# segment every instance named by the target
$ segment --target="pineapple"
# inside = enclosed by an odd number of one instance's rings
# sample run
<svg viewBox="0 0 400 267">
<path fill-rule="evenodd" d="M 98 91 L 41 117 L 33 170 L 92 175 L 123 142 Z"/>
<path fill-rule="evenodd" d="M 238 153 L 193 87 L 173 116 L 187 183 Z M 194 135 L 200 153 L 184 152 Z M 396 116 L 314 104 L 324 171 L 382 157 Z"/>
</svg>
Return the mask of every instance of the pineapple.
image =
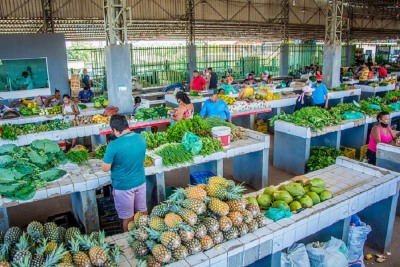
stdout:
<svg viewBox="0 0 400 267">
<path fill-rule="evenodd" d="M 213 233 L 218 231 L 219 229 L 219 224 L 217 220 L 213 218 L 209 217 L 208 217 L 204 219 L 202 223 L 204 224 L 206 228 L 208 233 Z"/>
<path fill-rule="evenodd" d="M 248 228 L 247 224 L 244 223 L 242 224 L 241 225 L 236 228 L 238 228 L 238 232 L 239 236 L 243 236 L 247 234 L 249 232 L 249 228 Z"/>
<path fill-rule="evenodd" d="M 208 184 L 206 188 L 207 195 L 210 197 L 214 197 L 219 199 L 221 200 L 225 200 L 226 196 L 228 193 L 226 188 L 218 184 Z"/>
<path fill-rule="evenodd" d="M 144 214 L 142 214 L 135 222 L 135 226 L 139 228 L 140 227 L 147 227 L 149 223 L 149 216 Z M 135 214 L 140 214 L 138 213 L 137 213 Z"/>
<path fill-rule="evenodd" d="M 169 214 L 165 215 L 164 222 L 167 226 L 171 228 L 176 229 L 183 223 L 183 218 L 178 215 L 174 213 L 167 213 Z"/>
<path fill-rule="evenodd" d="M 220 216 L 224 216 L 228 214 L 229 212 L 229 205 L 224 202 L 216 198 L 212 197 L 209 199 L 208 206 L 208 207 L 211 211 Z"/>
<path fill-rule="evenodd" d="M 131 235 L 137 240 L 142 241 L 146 241 L 148 239 L 149 235 L 146 229 L 147 228 L 141 227 L 140 228 L 131 230 Z"/>
<path fill-rule="evenodd" d="M 4 232 L 0 231 L 0 244 L 3 244 L 4 242 L 4 234 L 5 236 Z"/>
<path fill-rule="evenodd" d="M 63 227 L 58 227 L 58 239 L 57 243 L 64 243 L 65 239 L 66 229 Z"/>
<path fill-rule="evenodd" d="M 258 229 L 258 225 L 256 221 L 257 220 L 253 220 L 253 221 L 248 224 L 247 223 L 249 230 L 249 232 L 253 232 Z"/>
<path fill-rule="evenodd" d="M 158 241 L 160 241 L 162 245 L 163 245 L 170 250 L 173 250 L 177 248 L 181 245 L 181 240 L 179 234 L 175 232 L 170 231 L 160 232 L 147 228 L 148 234 L 149 232 L 150 239 Z"/>
<path fill-rule="evenodd" d="M 185 246 L 181 245 L 179 247 L 172 251 L 172 257 L 177 260 L 181 260 L 186 258 L 189 254 L 187 248 Z"/>
<path fill-rule="evenodd" d="M 45 239 L 43 239 L 41 244 L 36 248 L 36 253 L 31 262 L 31 267 L 42 267 L 42 266 L 44 263 L 45 259 L 44 255 L 47 247 L 47 240 Z"/>
<path fill-rule="evenodd" d="M 49 254 L 56 249 L 57 249 L 57 243 L 52 241 L 48 243 L 46 248 L 45 253 L 47 255 Z"/>
<path fill-rule="evenodd" d="M 246 207 L 246 203 L 242 200 L 230 200 L 226 202 L 228 204 L 230 212 L 231 211 L 237 211 L 242 212 L 244 211 Z"/>
<path fill-rule="evenodd" d="M 248 210 L 252 213 L 253 217 L 256 217 L 259 213 L 260 215 L 260 209 L 258 205 L 253 203 L 248 203 L 246 206 L 246 210 Z"/>
<path fill-rule="evenodd" d="M 0 267 L 12 267 L 10 263 L 6 260 L 7 258 L 7 251 L 8 249 L 4 247 L 4 245 L 3 243 L 0 247 Z"/>
<path fill-rule="evenodd" d="M 230 218 L 226 216 L 222 216 L 221 218 L 220 216 L 218 223 L 219 221 L 219 227 L 220 231 L 225 232 L 229 230 L 230 230 L 233 225 L 231 220 Z"/>
<path fill-rule="evenodd" d="M 204 191 L 206 188 L 207 184 L 199 184 L 195 185 L 203 189 Z"/>
<path fill-rule="evenodd" d="M 242 213 L 243 221 L 245 223 L 250 223 L 253 219 L 253 214 L 252 212 L 248 210 L 244 210 Z"/>
<path fill-rule="evenodd" d="M 196 213 L 198 215 L 199 215 L 203 214 L 206 210 L 207 209 L 205 204 L 201 201 L 197 199 L 186 199 L 182 201 L 182 207 L 189 209 Z"/>
<path fill-rule="evenodd" d="M 196 233 L 192 230 L 179 230 L 179 232 L 178 232 L 182 242 L 188 242 L 194 238 L 195 234 Z"/>
<path fill-rule="evenodd" d="M 257 221 L 258 228 L 259 228 L 263 227 L 267 225 L 267 220 L 263 214 L 259 214 L 255 219 L 256 223 Z"/>
<path fill-rule="evenodd" d="M 222 232 L 218 231 L 214 233 L 211 233 L 209 234 L 213 241 L 215 245 L 220 244 L 223 242 L 224 237 Z"/>
<path fill-rule="evenodd" d="M 243 220 L 243 217 L 241 213 L 237 211 L 233 211 L 229 213 L 228 213 L 227 217 L 231 219 L 233 226 L 237 226 L 236 227 L 242 224 Z"/>
<path fill-rule="evenodd" d="M 234 227 L 234 225 L 231 229 L 223 233 L 225 239 L 228 240 L 234 239 L 238 237 L 238 231 L 237 227 Z"/>
<path fill-rule="evenodd" d="M 48 239 L 46 240 L 56 242 L 59 240 L 58 231 L 58 225 L 53 222 L 49 222 L 44 224 L 44 236 Z"/>
<path fill-rule="evenodd" d="M 71 252 L 73 256 L 73 263 L 78 267 L 91 267 L 91 262 L 89 257 L 83 252 L 79 250 L 79 242 L 74 238 L 73 238 L 69 241 L 71 248 Z"/>
<path fill-rule="evenodd" d="M 189 209 L 183 208 L 181 208 L 177 213 L 188 225 L 192 226 L 196 224 L 198 219 L 197 216 L 197 214 L 193 211 Z"/>
<path fill-rule="evenodd" d="M 55 265 L 55 267 L 76 267 L 71 263 L 57 263 L 59 264 Z"/>
<path fill-rule="evenodd" d="M 29 245 L 28 236 L 24 232 L 20 238 L 19 243 L 15 246 L 17 247 L 17 251 L 12 260 L 14 264 L 21 265 L 24 258 L 29 260 L 28 261 L 30 262 L 32 258 L 32 255 L 30 251 L 29 252 L 30 247 Z"/>
<path fill-rule="evenodd" d="M 192 255 L 202 251 L 202 247 L 200 241 L 196 238 L 194 238 L 188 242 L 187 242 L 183 245 L 187 248 L 189 255 Z"/>
<path fill-rule="evenodd" d="M 43 232 L 44 230 L 43 226 L 40 222 L 34 221 L 32 221 L 27 227 L 27 232 L 29 236 L 35 243 L 39 243 L 44 236 Z"/>
<path fill-rule="evenodd" d="M 211 249 L 214 245 L 213 239 L 208 235 L 206 235 L 199 240 L 201 244 L 201 246 L 203 251 Z"/>
<path fill-rule="evenodd" d="M 63 257 L 61 261 L 63 263 L 73 263 L 73 258 L 71 253 L 69 252 L 67 252 Z"/>
<path fill-rule="evenodd" d="M 95 231 L 91 233 L 90 234 L 90 239 L 95 241 L 100 242 L 100 232 L 96 231 Z"/>
<path fill-rule="evenodd" d="M 155 242 L 151 240 L 147 240 L 146 243 L 152 254 L 157 261 L 161 263 L 168 263 L 171 259 L 172 255 L 171 253 L 164 245 L 158 244 Z"/>
<path fill-rule="evenodd" d="M 204 237 L 207 233 L 207 229 L 205 225 L 201 224 L 197 224 L 199 225 L 196 225 L 194 229 L 195 231 L 195 237 L 199 239 Z"/>
<path fill-rule="evenodd" d="M 151 214 L 151 215 L 155 215 L 159 217 L 165 217 L 165 216 L 169 211 L 168 205 L 164 204 L 159 204 L 161 205 L 157 205 L 152 209 Z"/>
<path fill-rule="evenodd" d="M 121 253 L 120 249 L 116 246 L 114 247 L 113 247 L 109 253 L 109 255 L 106 264 L 105 263 L 104 267 L 119 267 L 120 257 Z"/>
<path fill-rule="evenodd" d="M 104 232 L 100 232 L 98 241 L 90 238 L 88 235 L 78 235 L 77 238 L 78 241 L 83 250 L 88 251 L 89 258 L 91 262 L 94 266 L 100 266 L 104 265 L 107 260 L 107 255 L 106 253 L 107 245 L 105 241 L 105 236 Z M 146 247 L 145 244 L 144 247 Z"/>
<path fill-rule="evenodd" d="M 163 219 L 157 216 L 151 216 L 149 220 L 149 227 L 154 230 L 158 231 L 162 231 L 166 229 L 167 227 Z"/>
<path fill-rule="evenodd" d="M 133 251 L 133 253 L 136 257 L 145 256 L 148 254 L 148 249 L 145 242 L 137 240 L 136 240 L 131 243 L 131 247 Z"/>
<path fill-rule="evenodd" d="M 208 184 L 213 184 L 220 185 L 226 188 L 234 186 L 234 182 L 228 180 L 222 177 L 218 176 L 213 176 L 208 179 Z"/>
<path fill-rule="evenodd" d="M 46 258 L 44 264 L 39 267 L 48 266 L 54 266 L 68 253 L 65 249 L 62 243 L 57 249 L 52 251 Z M 32 267 L 32 265 L 30 266 Z"/>
<path fill-rule="evenodd" d="M 127 227 L 129 232 L 131 232 L 135 227 L 135 221 L 133 220 L 129 222 Z"/>
<path fill-rule="evenodd" d="M 184 189 L 184 194 L 187 199 L 197 199 L 201 201 L 204 201 L 207 195 L 207 193 L 202 187 L 198 186 L 190 186 Z"/>
<path fill-rule="evenodd" d="M 14 267 L 30 267 L 30 262 L 31 260 L 29 256 L 27 255 L 25 255 L 25 256 L 21 258 L 20 262 L 18 264 L 14 263 L 11 265 Z"/>
<path fill-rule="evenodd" d="M 147 255 L 146 260 L 147 267 L 162 267 L 162 264 L 158 261 L 156 259 L 153 255 Z"/>
<path fill-rule="evenodd" d="M 22 235 L 22 230 L 18 227 L 11 227 L 6 233 L 4 237 L 4 242 L 7 243 L 12 244 L 10 245 L 17 243 Z"/>
<path fill-rule="evenodd" d="M 65 234 L 65 241 L 68 242 L 75 238 L 77 234 L 80 234 L 80 232 L 79 228 L 75 227 L 71 227 L 69 228 L 68 228 Z"/>
</svg>

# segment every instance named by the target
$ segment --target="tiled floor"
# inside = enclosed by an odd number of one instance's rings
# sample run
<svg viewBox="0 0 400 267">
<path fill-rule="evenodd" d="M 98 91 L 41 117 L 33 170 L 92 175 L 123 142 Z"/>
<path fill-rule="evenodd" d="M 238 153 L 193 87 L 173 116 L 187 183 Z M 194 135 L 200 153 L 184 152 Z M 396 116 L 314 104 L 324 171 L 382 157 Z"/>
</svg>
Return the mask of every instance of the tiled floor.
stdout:
<svg viewBox="0 0 400 267">
<path fill-rule="evenodd" d="M 69 196 L 64 196 L 48 200 L 31 203 L 15 207 L 9 209 L 9 215 L 11 219 L 11 224 L 23 227 L 33 220 L 45 221 L 49 216 L 71 210 L 71 204 Z M 396 218 L 391 246 L 389 250 L 392 253 L 384 263 L 378 263 L 373 260 L 366 261 L 366 265 L 372 265 L 382 267 L 400 267 L 400 217 L 396 215 Z M 189 172 L 187 168 L 167 173 L 166 178 L 166 183 L 167 187 L 173 187 L 186 186 L 189 182 Z M 293 177 L 291 174 L 278 170 L 272 166 L 273 141 L 273 137 L 272 135 L 271 142 L 269 169 L 269 184 L 278 184 Z M 232 178 L 232 160 L 227 158 L 224 162 L 225 169 L 224 176 L 228 178 Z M 374 254 L 379 253 L 367 247 L 366 247 L 364 252 Z M 250 187 L 247 192 L 253 191 Z M 340 189 L 340 184 L 336 186 Z"/>
</svg>

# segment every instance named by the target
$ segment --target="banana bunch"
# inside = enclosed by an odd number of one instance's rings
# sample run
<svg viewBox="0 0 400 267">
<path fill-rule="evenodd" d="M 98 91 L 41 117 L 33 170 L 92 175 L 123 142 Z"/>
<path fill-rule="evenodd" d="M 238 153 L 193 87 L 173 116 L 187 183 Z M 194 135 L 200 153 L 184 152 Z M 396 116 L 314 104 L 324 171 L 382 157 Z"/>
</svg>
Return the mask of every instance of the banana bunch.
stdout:
<svg viewBox="0 0 400 267">
<path fill-rule="evenodd" d="M 220 99 L 224 100 L 227 104 L 227 105 L 231 105 L 236 102 L 236 99 L 232 97 L 225 95 L 220 94 L 218 95 Z"/>
<path fill-rule="evenodd" d="M 95 123 L 99 124 L 103 123 L 107 123 L 109 122 L 109 118 L 111 117 L 102 116 L 104 115 L 96 114 L 98 115 L 94 115 L 92 118 L 92 121 Z"/>
</svg>

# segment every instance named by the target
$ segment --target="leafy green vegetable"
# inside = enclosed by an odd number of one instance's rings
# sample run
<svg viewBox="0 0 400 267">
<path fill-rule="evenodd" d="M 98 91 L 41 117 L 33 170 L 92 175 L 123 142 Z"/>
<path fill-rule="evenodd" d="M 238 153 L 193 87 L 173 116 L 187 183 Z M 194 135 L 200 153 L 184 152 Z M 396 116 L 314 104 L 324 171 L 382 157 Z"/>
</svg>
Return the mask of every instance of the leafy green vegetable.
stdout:
<svg viewBox="0 0 400 267">
<path fill-rule="evenodd" d="M 16 132 L 12 126 L 10 125 L 2 125 L 1 127 L 2 131 L 1 138 L 7 140 L 17 140 L 17 136 Z"/>
<path fill-rule="evenodd" d="M 46 139 L 44 140 L 36 140 L 31 143 L 31 147 L 36 149 L 38 150 L 42 150 L 46 153 L 55 153 L 59 151 L 60 149 L 60 147 L 53 141 Z"/>
<path fill-rule="evenodd" d="M 6 167 L 7 165 L 11 164 L 15 161 L 11 156 L 7 155 L 2 155 L 4 156 L 0 156 L 0 168 Z"/>
<path fill-rule="evenodd" d="M 217 116 L 214 116 L 210 117 L 205 119 L 205 120 L 207 124 L 210 128 L 221 126 L 231 127 L 229 128 L 233 129 L 236 127 L 233 124 L 228 122 Z"/>
<path fill-rule="evenodd" d="M 223 150 L 223 148 L 221 140 L 216 138 L 208 137 L 201 138 L 203 145 L 199 155 L 206 156 Z"/>
<path fill-rule="evenodd" d="M 167 167 L 173 166 L 177 166 L 177 165 L 189 162 L 193 163 L 193 154 L 188 151 L 182 144 L 167 144 L 156 151 L 155 154 L 160 156 L 161 158 L 162 156 L 163 165 Z"/>
<path fill-rule="evenodd" d="M 306 166 L 308 171 L 314 171 L 325 168 L 336 163 L 336 158 L 340 155 L 340 151 L 333 147 L 315 146 L 317 147 L 312 147 L 310 153 L 310 157 L 308 161 Z"/>
<path fill-rule="evenodd" d="M 74 163 L 80 164 L 85 163 L 87 163 L 90 158 L 90 156 L 87 149 L 71 149 L 66 155 L 69 160 Z"/>
<path fill-rule="evenodd" d="M 165 132 L 156 132 L 158 133 L 147 132 L 143 131 L 145 132 L 141 132 L 146 141 L 147 149 L 149 150 L 153 150 L 158 147 L 169 142 L 167 138 L 167 133 Z"/>
<path fill-rule="evenodd" d="M 53 181 L 62 177 L 66 174 L 66 171 L 58 169 L 51 169 L 46 171 L 38 173 L 37 176 L 41 179 L 42 179 L 47 182 L 49 182 Z"/>
<path fill-rule="evenodd" d="M 106 151 L 107 145 L 102 145 L 98 146 L 95 150 L 97 160 L 98 159 L 103 159 L 104 155 Z"/>
<path fill-rule="evenodd" d="M 191 119 L 186 119 L 178 122 L 174 125 L 169 127 L 167 130 L 167 138 L 169 142 L 180 142 L 182 139 L 185 133 L 189 131 L 196 135 L 200 137 L 207 137 L 211 136 L 211 130 L 207 123 L 200 116 L 196 115 Z"/>
<path fill-rule="evenodd" d="M 0 155 L 11 155 L 18 151 L 19 149 L 16 145 L 12 144 L 6 144 L 1 146 L 0 147 Z"/>
</svg>

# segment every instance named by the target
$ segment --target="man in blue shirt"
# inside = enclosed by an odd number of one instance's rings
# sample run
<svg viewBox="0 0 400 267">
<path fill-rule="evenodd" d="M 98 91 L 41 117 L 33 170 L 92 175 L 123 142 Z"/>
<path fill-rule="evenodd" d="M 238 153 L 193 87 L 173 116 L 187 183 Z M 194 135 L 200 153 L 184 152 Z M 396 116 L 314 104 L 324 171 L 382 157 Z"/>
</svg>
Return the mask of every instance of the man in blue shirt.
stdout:
<svg viewBox="0 0 400 267">
<path fill-rule="evenodd" d="M 78 98 L 81 103 L 90 103 L 93 97 L 93 91 L 92 93 L 91 89 L 85 87 L 82 91 L 79 92 Z"/>
<path fill-rule="evenodd" d="M 205 101 L 199 114 L 200 116 L 204 118 L 205 116 L 208 117 L 217 116 L 229 122 L 231 122 L 231 115 L 229 111 L 229 109 L 225 101 L 221 99 L 219 99 L 217 94 L 212 94 L 209 99 Z"/>
<path fill-rule="evenodd" d="M 312 88 L 315 88 L 314 92 L 312 94 L 315 106 L 319 106 L 319 107 L 327 109 L 328 107 L 328 102 L 329 98 L 328 97 L 328 92 L 327 88 L 325 84 L 323 84 L 321 80 L 317 80 L 317 82 L 312 85 Z"/>
</svg>

